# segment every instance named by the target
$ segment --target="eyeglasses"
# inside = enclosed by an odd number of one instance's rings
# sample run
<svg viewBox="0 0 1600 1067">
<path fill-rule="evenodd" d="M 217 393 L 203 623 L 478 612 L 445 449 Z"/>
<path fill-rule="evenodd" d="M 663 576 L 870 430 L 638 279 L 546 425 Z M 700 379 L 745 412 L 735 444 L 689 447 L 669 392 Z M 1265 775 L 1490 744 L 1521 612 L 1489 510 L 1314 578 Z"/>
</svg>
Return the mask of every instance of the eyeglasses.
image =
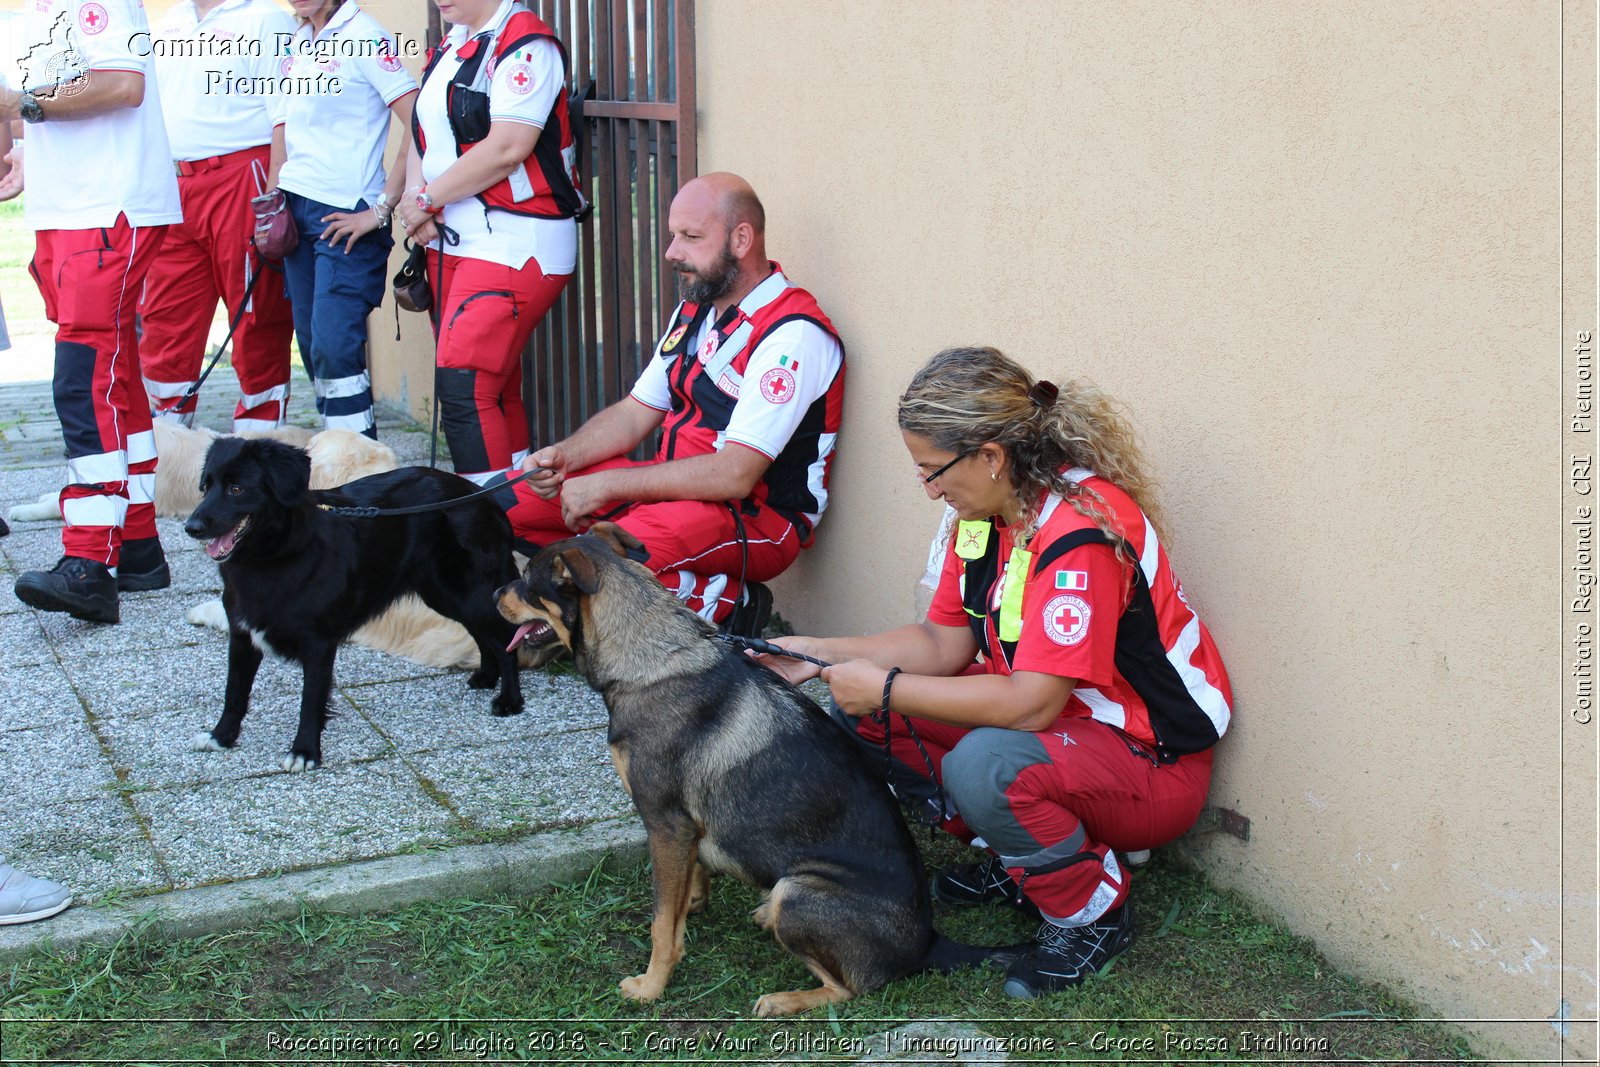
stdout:
<svg viewBox="0 0 1600 1067">
<path fill-rule="evenodd" d="M 974 453 L 969 451 L 959 453 L 949 461 L 930 474 L 920 478 L 923 484 L 928 485 L 939 478 L 957 463 L 969 457 Z"/>
</svg>

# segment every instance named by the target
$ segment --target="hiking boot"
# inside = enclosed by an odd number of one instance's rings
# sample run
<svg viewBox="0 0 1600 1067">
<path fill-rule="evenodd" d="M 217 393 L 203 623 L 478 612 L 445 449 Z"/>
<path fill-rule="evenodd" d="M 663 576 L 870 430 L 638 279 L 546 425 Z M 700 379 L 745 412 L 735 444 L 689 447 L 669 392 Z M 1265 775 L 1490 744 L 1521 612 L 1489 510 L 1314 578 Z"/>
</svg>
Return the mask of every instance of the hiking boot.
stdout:
<svg viewBox="0 0 1600 1067">
<path fill-rule="evenodd" d="M 764 632 L 770 618 L 773 600 L 770 590 L 760 582 L 745 582 L 740 600 L 720 627 L 721 632 L 733 636 L 752 638 L 760 638 Z"/>
<path fill-rule="evenodd" d="M 0 860 L 0 925 L 23 923 L 50 917 L 62 911 L 72 903 L 72 897 L 67 889 L 55 883 L 28 875 Z"/>
<path fill-rule="evenodd" d="M 116 582 L 119 592 L 139 592 L 167 588 L 171 583 L 171 574 L 158 536 L 124 541 L 122 545 Z"/>
<path fill-rule="evenodd" d="M 107 566 L 96 561 L 71 556 L 62 558 L 50 571 L 27 571 L 20 574 L 15 581 L 14 591 L 20 601 L 41 610 L 65 612 L 86 621 L 115 624 L 120 620 L 117 581 Z"/>
<path fill-rule="evenodd" d="M 1018 883 L 1009 876 L 1001 859 L 991 854 L 978 863 L 949 868 L 936 875 L 932 884 L 932 894 L 937 900 L 950 905 L 967 906 L 991 902 L 1004 902 L 1023 911 L 1037 914 L 1037 907 L 1022 897 Z"/>
<path fill-rule="evenodd" d="M 1043 920 L 1036 936 L 1034 950 L 1016 959 L 1007 967 L 1004 992 L 1011 997 L 1030 999 L 1072 988 L 1099 971 L 1113 958 L 1128 949 L 1134 941 L 1135 931 L 1129 902 L 1125 901 L 1099 919 L 1082 926 L 1064 927 Z"/>
</svg>

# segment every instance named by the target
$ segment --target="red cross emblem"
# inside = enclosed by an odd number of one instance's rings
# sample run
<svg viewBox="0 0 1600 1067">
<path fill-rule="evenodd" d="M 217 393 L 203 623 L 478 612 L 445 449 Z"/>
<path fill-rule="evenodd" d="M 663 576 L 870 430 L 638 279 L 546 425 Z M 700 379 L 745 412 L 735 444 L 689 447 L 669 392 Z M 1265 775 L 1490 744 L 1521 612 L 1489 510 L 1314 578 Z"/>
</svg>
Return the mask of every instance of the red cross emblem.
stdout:
<svg viewBox="0 0 1600 1067">
<path fill-rule="evenodd" d="M 508 84 L 511 91 L 519 95 L 526 95 L 533 87 L 532 71 L 528 64 L 519 61 L 511 66 L 507 75 Z"/>
<path fill-rule="evenodd" d="M 101 33 L 109 23 L 109 18 L 105 8 L 98 3 L 91 2 L 83 5 L 79 10 L 79 26 L 86 34 L 95 35 Z"/>
<path fill-rule="evenodd" d="M 1052 598 L 1044 607 L 1043 618 L 1046 636 L 1054 643 L 1066 646 L 1076 645 L 1086 636 L 1092 611 L 1088 603 L 1079 596 L 1068 594 Z"/>
<path fill-rule="evenodd" d="M 786 403 L 794 393 L 795 384 L 793 376 L 786 368 L 778 367 L 767 371 L 760 380 L 760 387 L 763 395 L 770 403 L 779 404 Z"/>
</svg>

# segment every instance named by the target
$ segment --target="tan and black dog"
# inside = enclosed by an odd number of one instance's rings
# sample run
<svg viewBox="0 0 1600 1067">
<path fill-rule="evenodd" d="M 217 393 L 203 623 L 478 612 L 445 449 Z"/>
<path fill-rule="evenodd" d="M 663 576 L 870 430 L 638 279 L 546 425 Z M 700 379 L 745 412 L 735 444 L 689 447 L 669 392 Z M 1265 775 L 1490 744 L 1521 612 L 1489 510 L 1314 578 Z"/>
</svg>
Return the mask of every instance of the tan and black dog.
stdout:
<svg viewBox="0 0 1600 1067">
<path fill-rule="evenodd" d="M 603 697 L 609 710 L 609 741 L 614 764 L 646 827 L 653 874 L 652 950 L 647 971 L 620 983 L 626 997 L 650 1001 L 661 995 L 683 951 L 686 915 L 704 905 L 709 871 L 729 874 L 770 891 L 751 918 L 806 964 L 823 985 L 811 990 L 769 993 L 754 1004 L 758 1016 L 785 1015 L 848 999 L 910 974 L 978 964 L 1002 951 L 959 945 L 934 932 L 926 877 L 914 841 L 892 797 L 850 741 L 816 704 L 750 658 L 713 639 L 714 627 L 679 603 L 640 562 L 645 550 L 627 531 L 602 522 L 585 535 L 547 546 L 529 561 L 522 579 L 498 590 L 500 612 L 519 627 L 515 643 L 537 646 L 557 640 L 571 649 L 577 668 Z"/>
</svg>

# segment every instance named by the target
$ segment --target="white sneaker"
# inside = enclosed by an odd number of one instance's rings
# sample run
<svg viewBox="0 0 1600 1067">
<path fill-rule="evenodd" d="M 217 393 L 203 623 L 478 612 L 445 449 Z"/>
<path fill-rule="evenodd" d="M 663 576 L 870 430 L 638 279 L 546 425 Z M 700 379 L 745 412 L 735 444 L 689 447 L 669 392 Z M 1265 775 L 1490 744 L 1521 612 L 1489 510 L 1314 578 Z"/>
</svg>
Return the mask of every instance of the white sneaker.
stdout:
<svg viewBox="0 0 1600 1067">
<path fill-rule="evenodd" d="M 54 916 L 67 908 L 73 902 L 70 893 L 66 888 L 55 883 L 26 874 L 4 862 L 0 862 L 0 925 L 25 923 Z"/>
</svg>

